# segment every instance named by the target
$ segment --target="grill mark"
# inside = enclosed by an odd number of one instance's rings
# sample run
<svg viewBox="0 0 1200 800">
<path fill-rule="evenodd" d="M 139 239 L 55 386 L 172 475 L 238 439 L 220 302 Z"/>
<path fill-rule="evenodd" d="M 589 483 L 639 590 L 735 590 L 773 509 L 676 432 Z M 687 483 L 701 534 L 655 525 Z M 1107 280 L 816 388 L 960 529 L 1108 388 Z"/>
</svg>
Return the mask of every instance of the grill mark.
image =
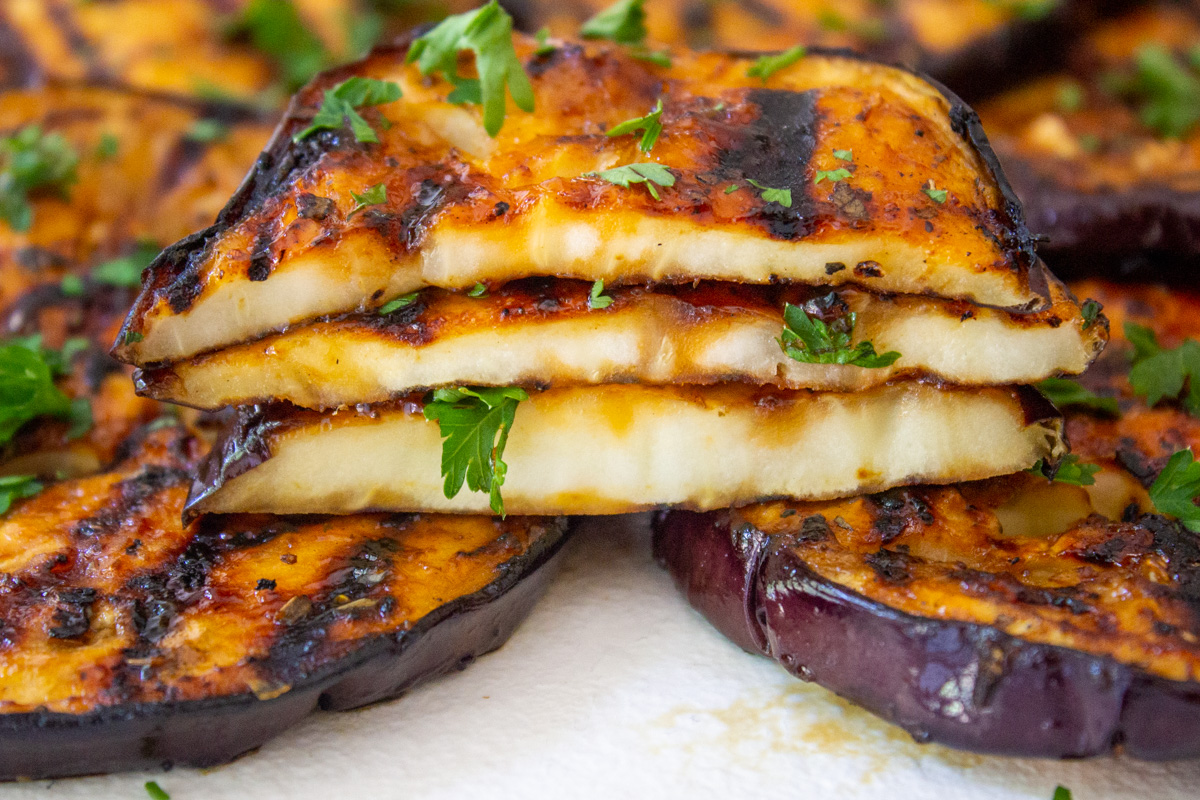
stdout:
<svg viewBox="0 0 1200 800">
<path fill-rule="evenodd" d="M 137 474 L 116 484 L 116 496 L 111 503 L 94 516 L 81 520 L 73 526 L 71 533 L 75 538 L 87 538 L 103 536 L 115 532 L 125 522 L 144 508 L 149 500 L 168 488 L 184 484 L 191 477 L 184 468 L 148 465 Z"/>
</svg>

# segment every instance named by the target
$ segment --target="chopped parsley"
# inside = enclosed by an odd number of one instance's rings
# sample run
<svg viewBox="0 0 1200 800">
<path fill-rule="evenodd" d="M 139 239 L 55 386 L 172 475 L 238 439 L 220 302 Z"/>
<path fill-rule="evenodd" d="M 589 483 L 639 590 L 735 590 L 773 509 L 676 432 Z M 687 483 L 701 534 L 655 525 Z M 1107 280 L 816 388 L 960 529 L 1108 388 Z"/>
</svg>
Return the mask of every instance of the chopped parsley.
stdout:
<svg viewBox="0 0 1200 800">
<path fill-rule="evenodd" d="M 1103 309 L 1103 305 L 1098 301 L 1089 298 L 1081 305 L 1081 315 L 1084 321 L 1082 328 L 1085 331 L 1091 328 L 1096 322 L 1100 314 Z"/>
<path fill-rule="evenodd" d="M 123 344 L 131 344 L 140 342 L 144 340 L 144 336 L 142 333 L 134 331 L 127 331 L 122 340 Z"/>
<path fill-rule="evenodd" d="M 1078 486 L 1089 486 L 1095 483 L 1094 475 L 1102 469 L 1099 465 L 1082 462 L 1077 455 L 1071 454 L 1062 458 L 1056 467 L 1049 466 L 1045 461 L 1040 459 L 1028 472 L 1054 482 Z"/>
<path fill-rule="evenodd" d="M 597 177 L 624 188 L 629 188 L 632 184 L 643 183 L 652 197 L 656 200 L 661 199 L 655 185 L 666 187 L 674 186 L 675 178 L 669 169 L 660 164 L 652 162 L 646 162 L 621 166 L 598 172 L 592 172 L 584 173 L 583 177 Z"/>
<path fill-rule="evenodd" d="M 851 162 L 853 161 L 853 155 L 852 150 L 834 149 L 831 154 L 837 159 L 842 161 Z"/>
<path fill-rule="evenodd" d="M 1102 397 L 1087 389 L 1076 381 L 1062 378 L 1050 378 L 1038 383 L 1037 388 L 1060 409 L 1071 407 L 1083 408 L 1113 416 L 1118 416 L 1120 412 L 1117 400 L 1111 397 Z"/>
<path fill-rule="evenodd" d="M 818 12 L 817 23 L 824 29 L 835 32 L 849 32 L 859 36 L 869 41 L 880 41 L 886 38 L 887 34 L 886 26 L 881 20 L 872 18 L 857 21 L 853 21 L 837 11 L 829 7 L 825 7 Z"/>
<path fill-rule="evenodd" d="M 1193 453 L 1189 448 L 1173 454 L 1149 490 L 1151 500 L 1158 511 L 1175 517 L 1190 531 L 1200 533 L 1200 506 L 1195 505 L 1200 496 L 1200 463 L 1195 461 Z"/>
<path fill-rule="evenodd" d="M 740 188 L 737 184 L 731 184 L 724 189 L 724 194 L 728 195 L 736 191 Z"/>
<path fill-rule="evenodd" d="M 10 441 L 19 429 L 28 422 L 38 417 L 47 416 L 71 421 L 68 437 L 77 438 L 91 427 L 91 405 L 85 397 L 73 400 L 56 387 L 54 379 L 69 373 L 71 357 L 80 350 L 79 340 L 71 340 L 60 352 L 42 347 L 39 336 L 8 340 L 0 349 L 0 444 Z"/>
<path fill-rule="evenodd" d="M 38 481 L 34 475 L 11 475 L 0 477 L 0 514 L 7 513 L 15 500 L 35 496 L 44 488 L 42 483 Z"/>
<path fill-rule="evenodd" d="M 93 268 L 90 274 L 91 279 L 98 283 L 127 288 L 138 288 L 141 284 L 141 276 L 143 272 L 160 252 L 160 248 L 155 243 L 142 241 L 138 243 L 136 251 L 128 255 L 100 263 Z"/>
<path fill-rule="evenodd" d="M 146 792 L 151 800 L 170 800 L 170 795 L 164 790 L 154 781 L 147 781 L 144 786 Z"/>
<path fill-rule="evenodd" d="M 514 49 L 512 38 L 513 18 L 494 0 L 473 11 L 448 17 L 428 33 L 414 41 L 407 54 L 406 64 L 416 61 L 422 76 L 437 72 L 456 87 L 447 100 L 451 102 L 468 102 L 482 105 L 484 128 L 490 136 L 496 136 L 503 125 L 506 112 L 505 86 L 518 108 L 531 113 L 534 109 L 534 95 L 532 86 Z M 478 78 L 465 78 L 457 74 L 458 54 L 463 51 L 474 52 Z"/>
<path fill-rule="evenodd" d="M 229 29 L 231 35 L 246 36 L 253 46 L 271 58 L 276 64 L 287 91 L 292 92 L 305 84 L 318 72 L 331 63 L 331 58 L 320 40 L 304 23 L 291 0 L 251 0 Z"/>
<path fill-rule="evenodd" d="M 107 131 L 101 135 L 98 143 L 96 147 L 96 157 L 102 161 L 111 159 L 119 152 L 119 139 L 113 134 Z"/>
<path fill-rule="evenodd" d="M 1072 800 L 1072 793 L 1068 788 L 1058 784 L 1055 789 L 1051 800 Z"/>
<path fill-rule="evenodd" d="M 651 112 L 644 116 L 630 119 L 620 123 L 607 131 L 606 136 L 613 137 L 643 131 L 638 147 L 644 153 L 649 153 L 653 147 L 662 131 L 661 117 L 663 112 L 663 104 L 660 98 Z"/>
<path fill-rule="evenodd" d="M 469 297 L 476 298 L 487 296 L 487 286 L 481 282 L 477 282 L 467 293 Z"/>
<path fill-rule="evenodd" d="M 456 497 L 465 482 L 470 491 L 485 492 L 490 495 L 490 506 L 494 513 L 504 516 L 505 512 L 500 490 L 505 480 L 507 467 L 502 458 L 508 435 L 512 427 L 518 403 L 529 398 L 523 389 L 512 387 L 476 388 L 458 387 L 434 390 L 425 404 L 424 413 L 426 419 L 437 421 L 443 442 L 441 473 L 444 478 L 444 495 L 448 498 Z"/>
<path fill-rule="evenodd" d="M 763 185 L 752 179 L 747 178 L 747 182 L 751 185 L 761 190 L 761 196 L 764 201 L 769 202 L 776 202 L 785 207 L 790 208 L 792 205 L 791 189 L 781 189 L 768 187 Z"/>
<path fill-rule="evenodd" d="M 901 357 L 900 353 L 893 351 L 878 355 L 871 341 L 863 341 L 851 346 L 853 330 L 856 324 L 856 313 L 848 312 L 838 317 L 828 324 L 818 317 L 809 315 L 804 308 L 787 303 L 784 310 L 784 327 L 781 337 L 777 340 L 786 355 L 794 360 L 805 363 L 838 364 L 872 368 L 888 367 Z M 815 302 L 819 305 L 831 306 L 839 299 L 833 293 Z"/>
<path fill-rule="evenodd" d="M 1069 113 L 1077 111 L 1083 106 L 1085 99 L 1084 91 L 1081 85 L 1073 81 L 1062 83 L 1056 92 L 1055 97 L 1055 106 L 1061 113 Z"/>
<path fill-rule="evenodd" d="M 549 28 L 543 27 L 536 32 L 535 37 L 538 46 L 533 53 L 537 56 L 544 56 L 552 54 L 557 49 L 556 46 L 548 41 L 550 34 Z"/>
<path fill-rule="evenodd" d="M 381 315 L 388 315 L 398 310 L 409 306 L 416 302 L 421 292 L 417 291 L 409 294 L 398 297 L 386 303 L 378 309 L 377 313 Z"/>
<path fill-rule="evenodd" d="M 948 190 L 936 188 L 931 178 L 922 189 L 923 193 L 935 202 L 939 204 L 943 204 L 947 201 Z"/>
<path fill-rule="evenodd" d="M 748 77 L 757 77 L 765 84 L 774 73 L 799 61 L 806 53 L 806 48 L 802 46 L 797 46 L 778 54 L 759 57 L 753 65 L 749 67 L 746 73 Z"/>
<path fill-rule="evenodd" d="M 203 118 L 195 121 L 190 127 L 185 137 L 193 142 L 210 143 L 220 141 L 227 137 L 230 129 L 227 124 L 213 118 Z"/>
<path fill-rule="evenodd" d="M 673 62 L 668 52 L 664 51 L 652 51 L 643 47 L 630 48 L 629 53 L 633 58 L 651 63 L 661 67 L 668 68 L 672 66 Z"/>
<path fill-rule="evenodd" d="M 386 202 L 387 198 L 387 189 L 385 184 L 381 183 L 368 188 L 361 194 L 351 191 L 351 196 L 355 204 L 347 216 L 348 218 L 364 208 L 374 205 L 378 205 Z"/>
<path fill-rule="evenodd" d="M 1165 349 L 1160 346 L 1154 332 L 1149 328 L 1126 321 L 1124 328 L 1126 337 L 1135 348 L 1129 378 L 1130 384 L 1137 395 L 1143 397 L 1148 405 L 1152 407 L 1165 399 L 1177 399 L 1185 410 L 1193 416 L 1200 417 L 1200 344 L 1194 340 L 1188 339 L 1175 349 Z"/>
<path fill-rule="evenodd" d="M 847 169 L 843 168 L 839 168 L 834 170 L 817 170 L 816 176 L 814 180 L 814 184 L 820 184 L 822 181 L 827 180 L 834 182 L 845 180 L 851 177 L 852 173 Z"/>
<path fill-rule="evenodd" d="M 357 142 L 379 142 L 375 129 L 358 113 L 357 108 L 382 105 L 393 102 L 401 97 L 401 88 L 394 82 L 354 76 L 325 91 L 320 108 L 308 127 L 294 136 L 293 140 L 297 142 L 320 130 L 338 130 L 348 121 Z"/>
<path fill-rule="evenodd" d="M 78 154 L 62 135 L 57 133 L 43 133 L 39 126 L 30 125 L 9 136 L 0 138 L 0 217 L 18 232 L 28 231 L 33 222 L 33 209 L 29 202 L 30 195 L 39 192 L 53 192 L 65 198 L 67 190 L 77 179 Z"/>
<path fill-rule="evenodd" d="M 1136 106 L 1143 125 L 1164 137 L 1181 138 L 1190 132 L 1200 120 L 1200 77 L 1195 66 L 1181 60 L 1172 52 L 1158 43 L 1150 43 L 1142 46 L 1135 52 L 1132 72 L 1105 75 L 1105 84 L 1110 90 L 1124 97 Z"/>
<path fill-rule="evenodd" d="M 600 279 L 593 283 L 589 294 L 588 305 L 589 309 L 597 310 L 606 308 L 612 304 L 613 298 L 603 293 L 605 284 L 604 280 Z"/>
<path fill-rule="evenodd" d="M 586 39 L 603 39 L 626 45 L 642 45 L 647 35 L 645 20 L 644 0 L 618 0 L 620 1 L 596 14 L 585 22 L 580 30 L 580 35 Z"/>
<path fill-rule="evenodd" d="M 79 276 L 72 274 L 68 274 L 63 277 L 60 283 L 60 290 L 65 297 L 82 297 L 85 293 L 85 288 L 82 280 Z"/>
</svg>

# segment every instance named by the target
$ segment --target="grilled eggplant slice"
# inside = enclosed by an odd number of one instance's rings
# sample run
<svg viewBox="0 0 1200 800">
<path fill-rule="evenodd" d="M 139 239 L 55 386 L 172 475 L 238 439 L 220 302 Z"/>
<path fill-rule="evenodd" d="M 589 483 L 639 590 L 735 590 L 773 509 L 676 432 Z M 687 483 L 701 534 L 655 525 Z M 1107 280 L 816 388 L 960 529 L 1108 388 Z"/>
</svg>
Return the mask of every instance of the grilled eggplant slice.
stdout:
<svg viewBox="0 0 1200 800">
<path fill-rule="evenodd" d="M 741 647 L 770 655 L 796 676 L 819 683 L 907 730 L 917 739 L 996 754 L 1047 757 L 1084 757 L 1118 750 L 1141 759 L 1193 758 L 1200 754 L 1200 537 L 1165 517 L 1135 514 L 1118 524 L 1092 516 L 1052 536 L 1013 537 L 1002 532 L 995 508 L 1013 492 L 991 485 L 910 489 L 822 504 L 769 504 L 702 514 L 674 510 L 658 521 L 654 550 L 694 607 Z"/>
<path fill-rule="evenodd" d="M 0 221 L 0 309 L 10 309 L 16 299 L 32 287 L 59 283 L 67 273 L 81 277 L 90 289 L 89 272 L 99 263 L 130 254 L 146 243 L 166 244 L 210 222 L 251 165 L 272 128 L 254 112 L 222 105 L 170 101 L 137 93 L 101 88 L 49 88 L 0 94 L 0 130 L 11 131 L 31 125 L 64 136 L 78 156 L 77 180 L 60 196 L 50 193 L 30 197 L 34 217 L 29 231 L 19 232 Z M 197 121 L 207 119 L 221 124 L 224 134 L 213 141 L 199 141 L 190 134 Z"/>
<path fill-rule="evenodd" d="M 1200 75 L 1186 58 L 1200 38 L 1200 13 L 1193 4 L 1160 2 L 1095 28 L 1072 54 L 1070 71 L 1038 80 L 981 106 L 980 113 L 1016 191 L 1024 203 L 1030 227 L 1049 241 L 1039 249 L 1061 275 L 1074 277 L 1101 276 L 1175 280 L 1184 286 L 1196 281 L 1195 259 L 1200 249 L 1200 129 L 1190 117 L 1191 95 L 1171 95 L 1164 74 L 1193 87 L 1200 84 Z"/>
<path fill-rule="evenodd" d="M 375 3 L 364 0 L 289 0 L 296 12 L 295 22 L 308 31 L 309 43 L 294 35 L 286 45 L 292 49 L 290 70 L 255 44 L 239 23 L 252 0 L 107 0 L 97 3 L 86 0 L 7 0 L 0 12 L 0 88 L 28 88 L 48 82 L 115 83 L 152 91 L 196 97 L 218 94 L 261 103 L 287 97 L 276 91 L 276 82 L 303 81 L 303 60 L 314 61 L 313 68 L 354 58 L 371 43 L 362 38 L 387 26 L 425 21 L 433 11 L 431 2 Z M 282 39 L 292 34 L 287 19 L 279 15 L 263 18 Z M 470 5 L 460 0 L 450 0 L 440 10 Z"/>
<path fill-rule="evenodd" d="M 851 288 L 763 287 L 705 283 L 695 286 L 621 287 L 607 290 L 608 306 L 593 307 L 590 283 L 553 279 L 531 279 L 508 284 L 485 298 L 428 288 L 409 305 L 385 315 L 371 313 L 347 315 L 138 374 L 139 390 L 150 397 L 206 409 L 280 399 L 310 409 L 380 402 L 422 388 L 452 385 L 523 385 L 554 386 L 609 383 L 706 384 L 735 380 L 756 384 L 843 392 L 867 390 L 901 377 L 932 377 L 959 385 L 1029 384 L 1052 374 L 1081 373 L 1104 344 L 1105 326 L 1085 320 L 1063 286 L 1052 280 L 1053 307 L 1039 314 L 1019 314 L 912 296 L 879 296 Z M 802 306 L 810 314 L 831 323 L 855 313 L 854 336 L 883 352 L 901 352 L 899 362 L 886 368 L 800 363 L 789 358 L 779 345 L 785 303 Z"/>
<path fill-rule="evenodd" d="M 797 392 L 732 384 L 708 387 L 601 386 L 547 390 L 520 403 L 503 456 L 508 468 L 502 496 L 508 513 L 613 514 L 670 504 L 705 510 L 772 497 L 834 497 L 908 483 L 941 482 L 988 477 L 1026 468 L 1040 458 L 1057 459 L 1064 451 L 1057 412 L 1037 393 L 1026 388 L 959 389 L 918 382 L 905 382 L 855 394 Z M 204 465 L 189 501 L 189 512 L 345 513 L 368 509 L 479 512 L 488 509 L 488 496 L 464 490 L 448 500 L 443 494 L 439 425 L 423 417 L 420 395 L 400 401 L 327 415 L 283 406 L 244 409 Z"/>
<path fill-rule="evenodd" d="M 450 83 L 422 78 L 414 65 L 404 66 L 405 43 L 379 50 L 356 66 L 327 73 L 301 92 L 255 170 L 212 227 L 170 248 L 152 266 L 115 354 L 136 365 L 178 360 L 326 315 L 379 308 L 396 297 L 430 285 L 453 290 L 539 275 L 605 281 L 607 285 L 711 279 L 750 283 L 857 284 L 874 291 L 935 295 L 1028 312 L 1048 307 L 1049 293 L 1028 232 L 973 113 L 955 97 L 912 74 L 842 54 L 813 53 L 762 81 L 748 75 L 752 57 L 675 52 L 673 68 L 659 67 L 611 44 L 561 45 L 551 55 L 535 56 L 536 40 L 518 36 L 515 47 L 533 82 L 537 113 L 510 112 L 496 139 L 486 136 L 478 107 L 449 103 Z M 378 130 L 379 144 L 358 143 L 346 131 L 322 131 L 293 142 L 309 125 L 326 89 L 354 75 L 397 82 L 402 99 L 364 112 Z M 589 173 L 648 158 L 672 170 L 673 186 L 621 188 Z M 652 109 L 661 97 L 663 131 L 650 157 L 639 153 L 633 136 L 606 137 L 606 129 Z M 354 195 L 382 183 L 385 201 L 355 211 Z M 788 192 L 789 205 L 764 199 L 750 182 Z"/>
<path fill-rule="evenodd" d="M 646 4 L 646 25 L 653 40 L 696 47 L 743 50 L 784 50 L 800 43 L 852 49 L 886 61 L 909 64 L 932 75 L 968 97 L 986 93 L 1048 66 L 1063 38 L 1092 16 L 1097 4 L 1064 0 L 1036 4 L 990 0 L 891 0 L 887 2 L 828 2 L 824 0 L 742 0 L 738 2 L 707 2 L 703 0 L 656 0 Z M 583 22 L 610 4 L 605 0 L 572 0 L 566 3 L 547 0 L 504 0 L 522 29 L 532 32 L 546 26 L 556 35 L 574 36 Z"/>
<path fill-rule="evenodd" d="M 43 778 L 179 764 L 205 766 L 225 762 L 254 748 L 317 708 L 346 710 L 395 696 L 419 682 L 460 667 L 501 645 L 529 610 L 550 577 L 552 559 L 565 540 L 562 520 L 422 515 L 324 518 L 212 517 L 185 528 L 178 522 L 199 445 L 178 427 L 149 433 L 137 455 L 107 473 L 54 485 L 18 506 L 0 522 L 0 619 L 0 779 Z"/>
</svg>

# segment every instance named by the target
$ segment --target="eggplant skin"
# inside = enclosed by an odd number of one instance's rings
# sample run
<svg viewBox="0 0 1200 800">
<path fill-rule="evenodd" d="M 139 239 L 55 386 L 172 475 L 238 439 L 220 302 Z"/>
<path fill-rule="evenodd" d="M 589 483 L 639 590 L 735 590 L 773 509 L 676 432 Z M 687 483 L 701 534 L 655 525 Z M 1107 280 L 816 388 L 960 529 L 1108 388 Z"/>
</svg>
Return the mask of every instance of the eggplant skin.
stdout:
<svg viewBox="0 0 1200 800">
<path fill-rule="evenodd" d="M 345 710 L 388 699 L 430 678 L 465 666 L 503 643 L 530 610 L 551 576 L 566 535 L 562 519 L 374 515 L 339 518 L 211 517 L 185 528 L 178 524 L 186 483 L 203 446 L 180 427 L 146 428 L 128 444 L 135 455 L 106 473 L 56 484 L 29 500 L 19 501 L 2 521 L 0 602 L 0 706 L 0 780 L 42 779 L 176 765 L 209 766 L 228 761 L 261 745 L 315 709 Z"/>
<path fill-rule="evenodd" d="M 932 741 L 969 750 L 1009 756 L 1076 758 L 1119 752 L 1145 760 L 1189 759 L 1200 755 L 1200 682 L 1171 680 L 1108 656 L 1014 636 L 991 625 L 907 613 L 820 574 L 803 555 L 808 517 L 802 512 L 791 517 L 790 535 L 767 534 L 735 510 L 704 513 L 672 511 L 656 519 L 654 552 L 691 604 L 725 635 L 745 649 L 769 655 L 796 676 L 820 684 L 909 732 L 918 742 Z M 1144 517 L 1136 528 L 1169 538 L 1183 530 L 1160 517 Z M 1193 605 L 1199 559 L 1189 565 Z M 890 567 L 886 559 L 875 559 L 881 574 Z"/>
</svg>

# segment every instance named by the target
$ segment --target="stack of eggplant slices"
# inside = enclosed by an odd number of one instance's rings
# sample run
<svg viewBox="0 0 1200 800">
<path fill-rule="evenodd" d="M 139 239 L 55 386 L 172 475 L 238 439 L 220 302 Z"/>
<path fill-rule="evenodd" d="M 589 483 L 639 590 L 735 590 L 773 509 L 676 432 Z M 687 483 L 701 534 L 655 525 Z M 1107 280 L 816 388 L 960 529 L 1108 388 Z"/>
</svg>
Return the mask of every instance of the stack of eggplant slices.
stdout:
<svg viewBox="0 0 1200 800">
<path fill-rule="evenodd" d="M 138 390 L 153 398 L 211 411 L 231 407 L 220 439 L 197 473 L 184 513 L 350 514 L 365 511 L 514 515 L 610 515 L 657 509 L 655 550 L 697 607 L 741 646 L 762 651 L 924 738 L 992 752 L 1079 756 L 1121 748 L 1153 758 L 1200 751 L 1194 608 L 1166 575 L 1145 577 L 1133 559 L 1097 561 L 1084 588 L 1036 529 L 1053 523 L 1059 485 L 1077 490 L 1088 468 L 1069 455 L 1060 414 L 1031 384 L 1084 371 L 1106 343 L 1108 324 L 1096 303 L 1079 303 L 1047 269 L 973 112 L 941 86 L 909 72 L 846 54 L 801 49 L 766 56 L 655 50 L 643 44 L 637 3 L 623 3 L 585 24 L 580 42 L 513 35 L 510 18 L 494 2 L 320 77 L 298 94 L 265 153 L 213 226 L 170 247 L 151 265 L 113 354 L 138 368 Z"/>
</svg>

